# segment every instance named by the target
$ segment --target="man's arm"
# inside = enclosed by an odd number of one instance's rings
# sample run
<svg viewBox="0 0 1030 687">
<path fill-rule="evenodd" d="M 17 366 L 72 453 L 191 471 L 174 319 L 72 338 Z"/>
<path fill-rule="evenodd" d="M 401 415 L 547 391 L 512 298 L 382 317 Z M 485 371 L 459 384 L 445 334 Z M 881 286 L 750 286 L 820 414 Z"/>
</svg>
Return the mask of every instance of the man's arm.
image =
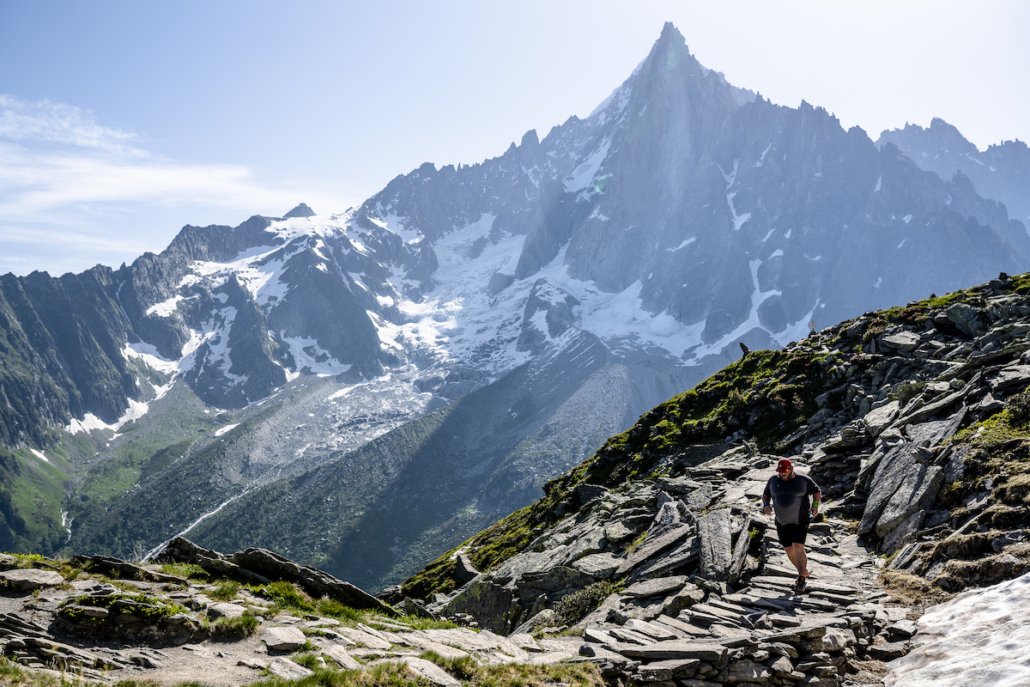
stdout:
<svg viewBox="0 0 1030 687">
<path fill-rule="evenodd" d="M 763 513 L 768 516 L 771 512 L 771 494 L 770 485 L 771 479 L 766 484 L 765 488 L 762 495 L 762 499 Z"/>
</svg>

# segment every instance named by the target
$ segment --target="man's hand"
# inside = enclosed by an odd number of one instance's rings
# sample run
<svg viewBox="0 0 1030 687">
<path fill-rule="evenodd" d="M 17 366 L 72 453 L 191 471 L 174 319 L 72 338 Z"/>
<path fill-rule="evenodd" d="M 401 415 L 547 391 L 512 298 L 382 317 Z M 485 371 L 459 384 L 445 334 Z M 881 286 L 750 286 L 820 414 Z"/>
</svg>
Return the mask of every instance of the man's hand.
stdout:
<svg viewBox="0 0 1030 687">
<path fill-rule="evenodd" d="M 771 505 L 765 505 L 762 510 L 763 514 L 767 516 L 772 514 L 772 509 Z"/>
</svg>

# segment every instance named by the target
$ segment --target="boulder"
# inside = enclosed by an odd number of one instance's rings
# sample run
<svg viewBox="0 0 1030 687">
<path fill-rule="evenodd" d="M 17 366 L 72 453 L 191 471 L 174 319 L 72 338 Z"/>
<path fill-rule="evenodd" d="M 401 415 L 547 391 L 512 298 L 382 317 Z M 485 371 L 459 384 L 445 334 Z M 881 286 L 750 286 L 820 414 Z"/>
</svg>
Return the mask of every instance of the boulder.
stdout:
<svg viewBox="0 0 1030 687">
<path fill-rule="evenodd" d="M 209 617 L 213 619 L 222 618 L 238 618 L 243 616 L 246 610 L 243 605 L 224 602 L 216 602 L 207 607 L 207 613 Z"/>
<path fill-rule="evenodd" d="M 571 564 L 571 567 L 587 575 L 600 579 L 607 579 L 613 576 L 622 563 L 622 559 L 608 552 L 591 554 L 578 559 Z"/>
<path fill-rule="evenodd" d="M 262 639 L 266 645 L 269 651 L 288 652 L 296 651 L 306 644 L 307 639 L 301 630 L 295 627 L 288 627 L 277 626 L 265 628 L 262 634 Z"/>
<path fill-rule="evenodd" d="M 763 664 L 756 661 L 745 658 L 730 663 L 724 684 L 756 683 L 764 683 L 769 681 L 772 677 L 772 671 Z"/>
<path fill-rule="evenodd" d="M 625 560 L 618 570 L 616 574 L 620 576 L 625 574 L 645 561 L 682 542 L 692 534 L 695 528 L 690 525 L 680 525 L 667 530 L 659 534 L 649 533 L 641 545 L 632 551 L 627 553 Z"/>
<path fill-rule="evenodd" d="M 989 378 L 988 382 L 993 393 L 1003 395 L 1007 394 L 1012 390 L 1025 388 L 1030 382 L 1030 365 L 1021 364 L 1006 366 Z"/>
<path fill-rule="evenodd" d="M 476 577 L 479 573 L 467 555 L 462 554 L 455 555 L 453 576 L 458 583 L 463 585 Z"/>
<path fill-rule="evenodd" d="M 834 627 L 828 627 L 822 636 L 811 641 L 808 645 L 808 649 L 813 652 L 838 652 L 842 651 L 847 647 L 853 646 L 858 642 L 854 632 L 850 628 Z"/>
<path fill-rule="evenodd" d="M 499 633 L 508 631 L 508 617 L 511 611 L 514 594 L 512 590 L 480 577 L 465 585 L 442 609 L 443 616 L 451 616 L 465 614 L 475 619 L 481 626 Z"/>
<path fill-rule="evenodd" d="M 267 665 L 267 670 L 272 674 L 286 680 L 298 680 L 313 675 L 313 671 L 290 660 L 282 657 L 277 657 Z"/>
<path fill-rule="evenodd" d="M 910 516 L 929 507 L 937 496 L 943 483 L 943 471 L 941 467 L 924 465 L 916 463 L 903 476 L 901 482 L 885 506 L 876 523 L 876 532 L 879 537 L 884 538 Z M 910 527 L 918 527 L 918 524 L 909 523 Z"/>
<path fill-rule="evenodd" d="M 64 584 L 65 580 L 59 573 L 50 570 L 30 569 L 14 569 L 0 572 L 0 589 L 23 594 L 27 594 L 39 589 L 54 587 Z"/>
<path fill-rule="evenodd" d="M 914 351 L 921 341 L 919 335 L 908 331 L 899 331 L 880 337 L 880 345 L 885 348 L 906 351 Z"/>
<path fill-rule="evenodd" d="M 407 656 L 399 660 L 393 659 L 385 659 L 373 662 L 373 665 L 390 662 L 401 662 L 410 673 L 436 687 L 460 687 L 461 682 L 434 663 L 422 658 Z"/>
<path fill-rule="evenodd" d="M 697 674 L 701 661 L 697 659 L 671 659 L 644 664 L 639 666 L 637 670 L 637 680 L 642 683 L 659 682 L 692 677 Z"/>
<path fill-rule="evenodd" d="M 979 310 L 973 306 L 965 303 L 957 303 L 950 306 L 945 313 L 949 321 L 961 332 L 967 336 L 971 337 L 975 337 L 983 332 L 983 325 Z"/>
<path fill-rule="evenodd" d="M 900 402 L 896 400 L 871 410 L 864 416 L 863 420 L 871 436 L 876 437 L 880 435 L 897 415 L 900 409 Z"/>
<path fill-rule="evenodd" d="M 348 670 L 357 670 L 361 669 L 361 664 L 347 652 L 345 648 L 337 644 L 327 643 L 319 647 L 319 651 L 333 660 L 343 669 Z"/>
</svg>

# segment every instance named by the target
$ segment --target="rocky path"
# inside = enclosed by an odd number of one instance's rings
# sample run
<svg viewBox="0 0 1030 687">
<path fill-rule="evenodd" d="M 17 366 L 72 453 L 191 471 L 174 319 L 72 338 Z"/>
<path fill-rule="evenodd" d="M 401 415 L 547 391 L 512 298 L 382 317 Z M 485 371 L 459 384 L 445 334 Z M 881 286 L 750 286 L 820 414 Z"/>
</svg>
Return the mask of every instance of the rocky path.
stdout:
<svg viewBox="0 0 1030 687">
<path fill-rule="evenodd" d="M 805 593 L 797 594 L 792 587 L 797 573 L 784 554 L 771 527 L 762 535 L 759 567 L 745 585 L 729 592 L 724 584 L 710 584 L 698 600 L 672 616 L 665 600 L 657 601 L 659 613 L 630 612 L 633 618 L 610 612 L 606 623 L 585 630 L 581 654 L 606 662 L 606 673 L 628 675 L 633 684 L 682 685 L 697 687 L 736 684 L 855 686 L 879 685 L 885 661 L 904 654 L 916 626 L 908 618 L 912 609 L 891 603 L 876 578 L 881 562 L 857 544 L 852 525 L 832 518 L 811 526 L 808 544 L 811 576 Z M 655 590 L 678 583 L 680 579 L 652 579 L 627 588 L 624 593 L 639 602 L 648 587 Z M 746 496 L 760 490 L 762 482 L 753 481 L 744 488 Z"/>
</svg>

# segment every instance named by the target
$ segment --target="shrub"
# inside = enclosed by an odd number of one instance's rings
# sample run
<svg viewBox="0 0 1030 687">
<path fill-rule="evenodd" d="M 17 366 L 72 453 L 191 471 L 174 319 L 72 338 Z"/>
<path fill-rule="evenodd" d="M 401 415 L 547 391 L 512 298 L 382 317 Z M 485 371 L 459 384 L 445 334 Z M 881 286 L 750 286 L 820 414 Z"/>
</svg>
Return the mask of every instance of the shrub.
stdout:
<svg viewBox="0 0 1030 687">
<path fill-rule="evenodd" d="M 1008 402 L 1008 409 L 1010 422 L 1014 427 L 1025 428 L 1030 424 L 1030 387 L 1028 389 L 1010 398 Z"/>
<path fill-rule="evenodd" d="M 242 616 L 234 618 L 219 618 L 211 627 L 211 634 L 213 639 L 217 641 L 236 641 L 241 640 L 254 634 L 260 623 L 259 619 L 248 610 Z"/>
<path fill-rule="evenodd" d="M 610 595 L 619 591 L 623 586 L 619 583 L 608 581 L 599 581 L 565 596 L 553 607 L 559 624 L 570 625 L 576 623 L 598 607 Z"/>
<path fill-rule="evenodd" d="M 241 586 L 238 582 L 232 581 L 227 581 L 218 585 L 209 595 L 214 599 L 220 601 L 228 601 L 235 598 Z"/>
<path fill-rule="evenodd" d="M 283 581 L 275 581 L 261 586 L 252 587 L 253 591 L 260 596 L 270 600 L 278 607 L 282 609 L 292 609 L 304 612 L 311 612 L 316 610 L 313 602 L 298 586 L 292 583 Z"/>
</svg>

